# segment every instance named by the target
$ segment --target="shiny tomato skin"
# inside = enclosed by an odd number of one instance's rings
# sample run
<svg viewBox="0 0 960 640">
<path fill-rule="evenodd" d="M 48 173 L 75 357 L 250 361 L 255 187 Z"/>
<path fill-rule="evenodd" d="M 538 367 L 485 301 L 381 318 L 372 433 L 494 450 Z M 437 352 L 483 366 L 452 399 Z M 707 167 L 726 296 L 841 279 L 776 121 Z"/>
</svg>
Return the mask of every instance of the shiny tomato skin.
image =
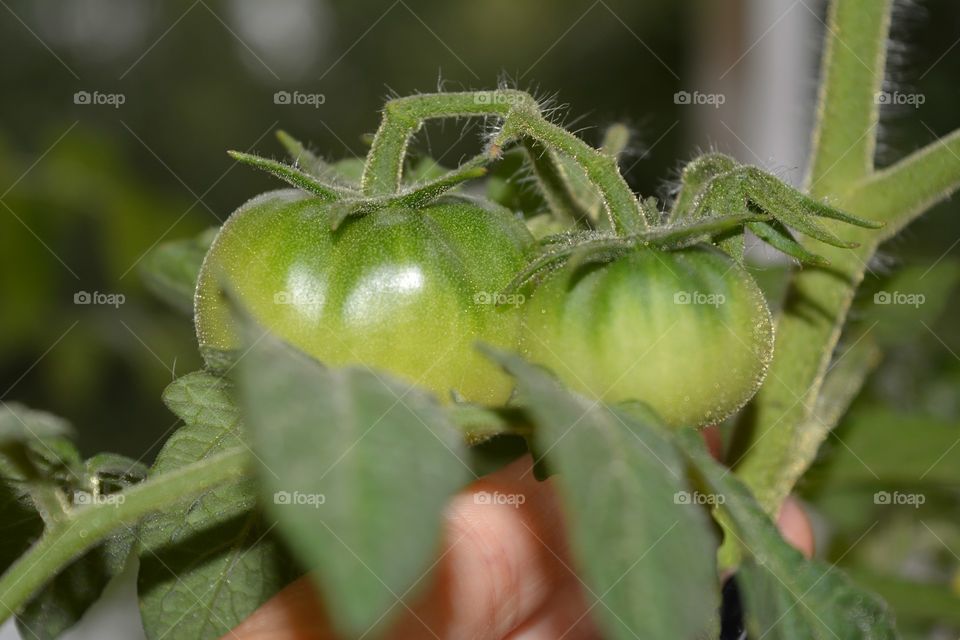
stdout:
<svg viewBox="0 0 960 640">
<path fill-rule="evenodd" d="M 523 352 L 527 358 L 552 370 L 566 385 L 590 397 L 610 402 L 645 401 L 669 424 L 676 426 L 700 426 L 720 421 L 744 405 L 763 381 L 773 350 L 773 325 L 765 299 L 752 277 L 726 254 L 705 244 L 682 250 L 669 251 L 640 247 L 608 263 L 571 265 L 549 274 L 532 292 L 526 306 Z"/>
<path fill-rule="evenodd" d="M 195 301 L 195 324 L 202 351 L 223 351 L 240 347 L 223 288 L 227 286 L 255 320 L 291 344 L 331 366 L 360 365 L 383 370 L 431 390 L 446 400 L 454 392 L 470 402 L 495 405 L 507 401 L 514 383 L 474 348 L 478 340 L 513 351 L 518 344 L 522 317 L 518 309 L 490 303 L 522 266 L 532 239 L 521 221 L 507 210 L 452 198 L 418 209 L 389 209 L 346 220 L 336 232 L 329 229 L 326 203 L 297 190 L 268 192 L 246 203 L 227 220 L 206 257 L 200 273 Z"/>
</svg>

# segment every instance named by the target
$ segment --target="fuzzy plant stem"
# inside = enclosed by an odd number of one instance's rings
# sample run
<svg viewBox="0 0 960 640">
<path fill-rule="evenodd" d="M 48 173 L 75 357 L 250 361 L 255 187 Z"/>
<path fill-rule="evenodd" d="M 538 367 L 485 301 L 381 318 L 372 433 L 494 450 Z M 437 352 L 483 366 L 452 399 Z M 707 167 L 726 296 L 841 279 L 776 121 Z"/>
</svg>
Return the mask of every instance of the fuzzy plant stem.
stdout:
<svg viewBox="0 0 960 640">
<path fill-rule="evenodd" d="M 738 427 L 738 444 L 730 461 L 769 513 L 775 513 L 811 462 L 829 430 L 812 419 L 824 384 L 841 368 L 834 355 L 853 297 L 878 246 L 931 206 L 960 187 L 960 135 L 956 132 L 880 172 L 874 169 L 878 106 L 877 94 L 882 88 L 892 0 L 834 0 L 830 8 L 819 105 L 808 184 L 809 193 L 853 214 L 886 224 L 881 230 L 846 228 L 845 237 L 861 244 L 856 249 L 842 249 L 819 244 L 818 251 L 831 262 L 830 267 L 807 268 L 794 274 L 778 320 L 775 356 L 764 385 L 754 400 L 752 409 Z"/>
<path fill-rule="evenodd" d="M 43 536 L 0 577 L 0 624 L 22 608 L 52 577 L 85 552 L 121 528 L 135 525 L 144 516 L 182 501 L 192 499 L 217 486 L 240 479 L 251 473 L 250 452 L 245 446 L 190 465 L 169 473 L 159 475 L 123 492 L 123 501 L 81 507 L 70 512 L 47 528 Z"/>
<path fill-rule="evenodd" d="M 381 123 L 367 157 L 362 180 L 362 190 L 365 196 L 390 196 L 400 191 L 404 160 L 410 140 L 426 120 L 434 118 L 482 116 L 499 117 L 503 125 L 487 150 L 492 160 L 498 157 L 505 145 L 528 137 L 545 147 L 567 154 L 576 161 L 599 192 L 614 229 L 621 235 L 632 235 L 644 231 L 647 226 L 637 199 L 621 175 L 615 157 L 595 149 L 565 129 L 545 119 L 535 99 L 527 93 L 513 90 L 485 91 L 417 95 L 391 100 L 385 106 Z"/>
</svg>

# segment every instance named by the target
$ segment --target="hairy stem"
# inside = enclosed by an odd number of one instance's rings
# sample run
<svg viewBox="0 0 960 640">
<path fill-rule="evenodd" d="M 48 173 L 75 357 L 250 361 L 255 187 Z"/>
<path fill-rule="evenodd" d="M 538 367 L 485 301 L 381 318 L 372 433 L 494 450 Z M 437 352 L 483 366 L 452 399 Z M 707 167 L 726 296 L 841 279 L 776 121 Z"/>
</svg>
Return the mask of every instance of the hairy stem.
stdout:
<svg viewBox="0 0 960 640">
<path fill-rule="evenodd" d="M 861 243 L 857 249 L 844 249 L 821 244 L 818 252 L 831 262 L 831 267 L 807 268 L 795 274 L 778 321 L 775 354 L 766 380 L 738 432 L 739 449 L 733 452 L 736 470 L 768 511 L 774 514 L 810 462 L 794 454 L 804 437 L 855 291 L 864 277 L 866 266 L 883 237 L 882 231 L 848 228 L 845 237 Z M 894 210 L 880 211 L 863 207 L 864 196 L 849 199 L 844 197 L 858 184 L 872 174 L 878 106 L 875 96 L 882 85 L 885 62 L 885 46 L 890 20 L 891 0 L 835 0 L 831 4 L 812 157 L 808 181 L 810 190 L 816 197 L 830 197 L 834 206 L 871 220 L 892 221 L 901 212 Z"/>
<path fill-rule="evenodd" d="M 646 226 L 637 199 L 621 175 L 615 158 L 592 147 L 567 130 L 548 121 L 543 117 L 535 100 L 524 92 L 509 90 L 490 91 L 428 94 L 396 99 L 386 103 L 382 121 L 367 157 L 362 183 L 363 194 L 370 196 L 395 194 L 400 189 L 403 163 L 410 139 L 427 119 L 443 117 L 496 116 L 503 120 L 502 129 L 489 148 L 490 156 L 497 157 L 505 144 L 529 137 L 546 147 L 567 154 L 576 161 L 599 191 L 614 228 L 624 236 L 644 230 Z"/>
<path fill-rule="evenodd" d="M 192 499 L 216 486 L 238 479 L 250 472 L 250 452 L 243 446 L 231 451 L 153 478 L 122 493 L 123 501 L 81 507 L 70 512 L 46 531 L 43 536 L 0 577 L 0 624 L 24 606 L 46 582 L 83 553 L 122 527 L 134 525 L 144 516 L 184 500 Z"/>
<path fill-rule="evenodd" d="M 814 196 L 838 196 L 873 171 L 879 109 L 877 94 L 882 88 L 886 58 L 886 40 L 889 30 L 892 0 L 833 0 L 829 11 L 816 125 L 813 136 L 813 150 L 808 177 L 808 189 Z"/>
</svg>

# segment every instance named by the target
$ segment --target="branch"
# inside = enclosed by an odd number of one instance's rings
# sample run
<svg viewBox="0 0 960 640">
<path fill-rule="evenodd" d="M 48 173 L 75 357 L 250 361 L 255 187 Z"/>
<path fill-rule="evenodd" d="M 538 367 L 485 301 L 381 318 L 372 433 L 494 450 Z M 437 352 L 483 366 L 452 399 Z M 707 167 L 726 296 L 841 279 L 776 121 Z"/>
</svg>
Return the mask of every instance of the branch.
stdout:
<svg viewBox="0 0 960 640">
<path fill-rule="evenodd" d="M 889 29 L 892 0 L 833 0 L 830 8 L 821 74 L 822 78 L 813 141 L 813 150 L 808 178 L 808 189 L 814 196 L 837 195 L 872 172 L 879 112 L 878 93 L 882 87 L 886 58 L 886 41 Z"/>
<path fill-rule="evenodd" d="M 192 499 L 216 486 L 241 478 L 249 473 L 249 452 L 244 446 L 231 451 L 153 478 L 117 495 L 123 497 L 123 501 L 81 507 L 47 530 L 41 538 L 0 577 L 0 624 L 22 608 L 41 587 L 72 561 L 123 526 L 132 526 L 147 514 L 158 511 L 184 500 Z"/>
<path fill-rule="evenodd" d="M 879 243 L 886 237 L 886 230 L 840 228 L 838 222 L 826 221 L 826 226 L 842 234 L 846 240 L 860 243 L 854 250 L 823 245 L 819 253 L 831 263 L 829 267 L 806 268 L 793 277 L 777 325 L 775 355 L 766 380 L 738 427 L 738 447 L 732 457 L 737 473 L 750 487 L 766 510 L 775 514 L 809 463 L 799 451 L 817 447 L 826 431 L 811 426 L 825 376 L 856 290 Z M 808 178 L 809 190 L 814 198 L 829 198 L 835 207 L 867 219 L 881 220 L 893 218 L 881 216 L 859 189 L 857 198 L 849 195 L 861 183 L 873 177 L 878 109 L 877 93 L 882 86 L 892 0 L 833 0 L 830 10 L 811 165 Z"/>
<path fill-rule="evenodd" d="M 946 137 L 938 140 L 917 151 L 888 168 L 875 173 L 860 184 L 849 197 L 853 207 L 861 211 L 869 211 L 871 217 L 888 223 L 882 232 L 884 239 L 893 236 L 927 209 L 946 198 L 960 187 L 960 128 Z"/>
</svg>

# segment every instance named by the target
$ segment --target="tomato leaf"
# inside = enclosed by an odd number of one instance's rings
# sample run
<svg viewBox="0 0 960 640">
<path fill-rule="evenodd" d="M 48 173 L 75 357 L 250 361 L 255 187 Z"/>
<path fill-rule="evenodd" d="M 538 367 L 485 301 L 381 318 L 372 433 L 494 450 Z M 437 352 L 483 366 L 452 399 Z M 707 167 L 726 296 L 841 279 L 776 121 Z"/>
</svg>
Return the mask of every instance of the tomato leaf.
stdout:
<svg viewBox="0 0 960 640">
<path fill-rule="evenodd" d="M 17 617 L 17 626 L 22 637 L 40 640 L 54 639 L 78 622 L 88 608 L 96 602 L 112 578 L 123 570 L 134 541 L 134 529 L 126 529 L 109 538 L 103 543 L 95 547 L 65 568 L 32 599 Z"/>
<path fill-rule="evenodd" d="M 683 462 L 652 412 L 641 407 L 631 411 L 611 408 L 569 393 L 543 371 L 514 356 L 492 354 L 516 378 L 523 401 L 535 423 L 535 442 L 555 469 L 569 520 L 574 550 L 590 603 L 600 601 L 592 611 L 610 638 L 691 638 L 710 629 L 719 605 L 719 585 L 716 570 L 716 542 L 703 509 L 684 497 L 690 496 Z"/>
<path fill-rule="evenodd" d="M 856 586 L 838 569 L 820 562 L 808 560 L 781 537 L 776 527 L 741 481 L 710 457 L 697 434 L 680 434 L 688 455 L 709 491 L 723 498 L 720 507 L 747 559 L 741 566 L 737 581 L 746 596 L 746 614 L 751 637 L 779 640 L 832 640 L 836 639 L 885 640 L 898 637 L 886 604 L 876 596 Z"/>
<path fill-rule="evenodd" d="M 204 258 L 219 228 L 210 228 L 196 237 L 164 243 L 151 250 L 140 264 L 139 271 L 148 289 L 159 298 L 173 307 L 187 314 L 193 314 L 194 295 L 198 274 Z"/>
<path fill-rule="evenodd" d="M 270 534 L 271 526 L 256 508 L 256 487 L 254 479 L 221 486 L 190 503 L 145 519 L 141 525 L 139 590 L 141 615 L 148 638 L 218 638 L 228 632 L 293 578 L 292 567 L 276 540 Z M 231 396 L 231 383 L 202 371 L 177 379 L 164 393 L 164 401 L 185 423 L 167 442 L 153 466 L 152 473 L 161 474 L 218 454 L 243 444 L 241 419 Z"/>
<path fill-rule="evenodd" d="M 73 429 L 67 421 L 47 412 L 30 409 L 23 405 L 12 402 L 8 403 L 0 402 L 0 447 L 4 447 L 14 443 L 25 443 L 40 439 L 73 435 Z"/>
<path fill-rule="evenodd" d="M 58 573 L 37 593 L 17 615 L 17 625 L 23 637 L 41 639 L 55 638 L 74 625 L 97 600 L 112 578 L 121 572 L 126 563 L 134 538 L 134 529 L 128 528 L 117 533 L 81 556 Z M 142 480 L 146 475 L 146 468 L 137 462 L 116 454 L 100 454 L 82 463 L 74 445 L 64 438 L 53 438 L 30 444 L 27 451 L 28 473 L 43 475 L 23 478 L 27 492 L 33 492 L 35 502 L 42 491 L 55 503 L 59 502 L 52 492 L 57 491 L 74 507 L 80 507 L 98 499 L 109 500 L 111 494 Z"/>
<path fill-rule="evenodd" d="M 239 364 L 242 397 L 262 466 L 261 478 L 269 496 L 267 507 L 299 558 L 314 571 L 337 627 L 347 637 L 358 637 L 388 618 L 390 613 L 404 608 L 398 602 L 424 578 L 438 550 L 441 513 L 449 497 L 470 479 L 464 440 L 433 398 L 420 390 L 366 369 L 329 369 L 269 335 L 255 342 Z"/>
<path fill-rule="evenodd" d="M 28 496 L 19 483 L 4 477 L 0 477 L 0 539 L 4 540 L 0 547 L 0 573 L 4 572 L 43 532 L 43 520 L 33 506 Z"/>
<path fill-rule="evenodd" d="M 343 189 L 335 185 L 329 184 L 298 168 L 287 164 L 252 154 L 235 151 L 228 151 L 228 155 L 234 159 L 269 173 L 292 185 L 309 193 L 324 201 L 335 201 L 344 195 Z"/>
</svg>

